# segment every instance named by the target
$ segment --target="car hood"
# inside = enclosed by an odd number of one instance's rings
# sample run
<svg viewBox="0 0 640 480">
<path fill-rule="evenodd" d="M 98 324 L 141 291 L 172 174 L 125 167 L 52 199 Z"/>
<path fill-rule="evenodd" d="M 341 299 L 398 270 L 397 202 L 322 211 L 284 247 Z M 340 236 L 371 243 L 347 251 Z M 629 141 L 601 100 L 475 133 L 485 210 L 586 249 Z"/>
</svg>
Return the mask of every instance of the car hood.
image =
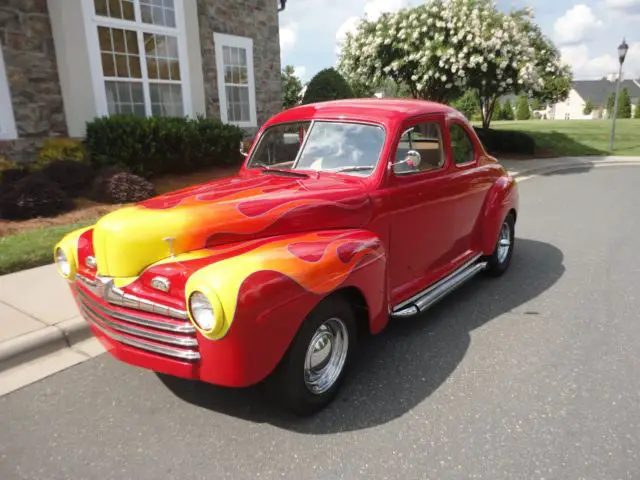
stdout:
<svg viewBox="0 0 640 480">
<path fill-rule="evenodd" d="M 300 178 L 269 173 L 260 175 L 240 176 L 213 181 L 156 197 L 132 206 L 122 208 L 103 217 L 94 225 L 93 246 L 99 274 L 112 277 L 137 277 L 146 267 L 165 258 L 199 249 L 263 237 L 325 229 L 360 227 L 367 223 L 371 214 L 370 201 L 363 184 L 358 178 L 339 175 L 323 175 Z"/>
</svg>

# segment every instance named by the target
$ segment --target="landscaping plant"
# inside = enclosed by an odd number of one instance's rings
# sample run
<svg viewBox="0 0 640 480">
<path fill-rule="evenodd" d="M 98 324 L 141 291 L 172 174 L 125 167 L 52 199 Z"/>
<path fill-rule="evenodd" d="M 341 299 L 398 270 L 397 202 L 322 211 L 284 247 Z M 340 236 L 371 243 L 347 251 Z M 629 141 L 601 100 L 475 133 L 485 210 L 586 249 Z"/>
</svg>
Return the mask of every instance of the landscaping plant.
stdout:
<svg viewBox="0 0 640 480">
<path fill-rule="evenodd" d="M 349 98 L 355 97 L 349 84 L 341 74 L 333 68 L 328 68 L 320 71 L 310 81 L 302 101 L 302 104 Z"/>
<path fill-rule="evenodd" d="M 156 194 L 154 185 L 147 180 L 141 177 L 117 167 L 110 167 L 103 170 L 96 178 L 93 184 L 91 192 L 91 199 L 104 203 L 116 204 L 136 202 L 145 200 L 152 197 Z"/>
<path fill-rule="evenodd" d="M 218 119 L 161 117 L 144 117 L 118 115 L 95 119 L 87 124 L 86 142 L 90 155 L 91 161 L 96 168 L 115 165 L 125 167 L 135 174 L 150 178 L 157 175 L 172 173 L 185 173 L 212 166 L 226 166 L 238 164 L 243 160 L 238 149 L 245 133 L 238 127 L 226 124 Z"/>
<path fill-rule="evenodd" d="M 0 218 L 11 220 L 22 220 L 40 217 L 52 217 L 72 209 L 74 205 L 72 201 L 60 187 L 40 173 L 32 173 L 7 187 L 3 187 L 0 197 Z"/>
<path fill-rule="evenodd" d="M 95 174 L 93 169 L 89 164 L 72 160 L 61 160 L 46 165 L 41 171 L 43 175 L 60 186 L 60 188 L 69 195 L 73 197 L 80 195 L 86 191 L 87 186 L 91 184 Z"/>
<path fill-rule="evenodd" d="M 374 21 L 363 20 L 358 23 L 354 34 L 348 33 L 341 47 L 338 69 L 350 80 L 357 79 L 377 84 L 387 77 L 407 85 L 413 97 L 443 102 L 458 96 L 459 92 L 474 89 L 478 94 L 484 128 L 489 127 L 497 99 L 509 93 L 535 96 L 546 102 L 562 100 L 569 94 L 571 80 L 570 68 L 562 64 L 559 51 L 534 22 L 530 10 L 502 13 L 491 0 L 429 0 L 422 5 L 382 15 Z"/>
<path fill-rule="evenodd" d="M 42 147 L 39 151 L 36 159 L 35 168 L 41 168 L 51 163 L 64 160 L 78 162 L 83 162 L 87 156 L 87 152 L 84 146 L 80 141 L 68 138 L 51 138 L 46 140 Z"/>
</svg>

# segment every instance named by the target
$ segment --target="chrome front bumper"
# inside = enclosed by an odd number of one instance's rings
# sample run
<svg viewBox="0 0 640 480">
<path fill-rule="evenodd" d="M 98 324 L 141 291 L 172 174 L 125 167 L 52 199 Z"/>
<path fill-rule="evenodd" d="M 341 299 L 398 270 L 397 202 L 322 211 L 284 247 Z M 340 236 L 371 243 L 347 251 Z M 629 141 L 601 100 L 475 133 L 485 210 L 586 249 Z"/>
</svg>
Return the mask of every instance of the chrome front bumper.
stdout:
<svg viewBox="0 0 640 480">
<path fill-rule="evenodd" d="M 138 349 L 184 361 L 198 361 L 200 357 L 195 327 L 189 322 L 186 312 L 133 296 L 99 280 L 93 281 L 81 275 L 77 275 L 76 291 L 78 304 L 82 314 L 86 320 L 106 336 L 115 341 Z"/>
</svg>

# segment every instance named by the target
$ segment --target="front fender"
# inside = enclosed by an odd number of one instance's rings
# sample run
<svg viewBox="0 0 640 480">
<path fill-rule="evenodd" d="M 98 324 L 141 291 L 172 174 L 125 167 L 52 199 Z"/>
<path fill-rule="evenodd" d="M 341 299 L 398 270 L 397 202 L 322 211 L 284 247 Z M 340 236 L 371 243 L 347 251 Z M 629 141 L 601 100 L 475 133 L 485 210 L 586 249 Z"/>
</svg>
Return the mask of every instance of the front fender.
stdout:
<svg viewBox="0 0 640 480">
<path fill-rule="evenodd" d="M 493 253 L 502 223 L 510 211 L 514 211 L 517 214 L 519 206 L 519 196 L 515 179 L 508 174 L 499 178 L 494 184 L 487 195 L 483 215 L 482 242 L 482 250 L 485 255 L 490 255 Z"/>
<path fill-rule="evenodd" d="M 203 380 L 222 385 L 243 386 L 255 383 L 265 378 L 279 362 L 305 318 L 323 298 L 341 288 L 352 287 L 358 289 L 366 301 L 369 313 L 370 330 L 379 331 L 386 316 L 386 255 L 381 240 L 373 233 L 362 230 L 335 230 L 286 236 L 279 236 L 261 243 L 258 247 L 205 266 L 192 273 L 185 285 L 185 300 L 198 290 L 210 298 L 220 317 L 218 327 L 211 331 L 204 331 L 192 320 L 198 331 L 203 362 L 201 374 Z"/>
</svg>

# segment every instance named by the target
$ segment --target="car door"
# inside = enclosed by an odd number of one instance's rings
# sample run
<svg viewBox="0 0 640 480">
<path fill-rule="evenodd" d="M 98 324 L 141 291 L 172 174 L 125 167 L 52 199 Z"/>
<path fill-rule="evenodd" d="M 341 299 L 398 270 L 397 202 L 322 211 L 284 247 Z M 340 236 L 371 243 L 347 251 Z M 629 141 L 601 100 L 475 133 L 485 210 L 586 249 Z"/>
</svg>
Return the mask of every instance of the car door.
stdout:
<svg viewBox="0 0 640 480">
<path fill-rule="evenodd" d="M 448 117 L 446 121 L 447 127 L 445 138 L 445 147 L 452 167 L 449 179 L 451 187 L 455 192 L 457 200 L 452 206 L 452 218 L 454 219 L 458 236 L 458 249 L 468 252 L 476 252 L 480 249 L 481 217 L 486 196 L 495 179 L 491 169 L 479 166 L 482 151 L 470 126 L 459 117 Z"/>
<path fill-rule="evenodd" d="M 392 303 L 401 301 L 423 289 L 442 275 L 456 254 L 453 244 L 457 241 L 453 215 L 456 209 L 455 191 L 449 181 L 451 162 L 445 152 L 444 143 L 445 120 L 442 114 L 433 114 L 411 120 L 403 125 L 394 152 L 391 156 L 388 180 L 390 211 L 389 221 L 390 225 L 390 257 L 389 274 Z M 415 152 L 419 153 L 420 161 L 416 161 Z"/>
</svg>

